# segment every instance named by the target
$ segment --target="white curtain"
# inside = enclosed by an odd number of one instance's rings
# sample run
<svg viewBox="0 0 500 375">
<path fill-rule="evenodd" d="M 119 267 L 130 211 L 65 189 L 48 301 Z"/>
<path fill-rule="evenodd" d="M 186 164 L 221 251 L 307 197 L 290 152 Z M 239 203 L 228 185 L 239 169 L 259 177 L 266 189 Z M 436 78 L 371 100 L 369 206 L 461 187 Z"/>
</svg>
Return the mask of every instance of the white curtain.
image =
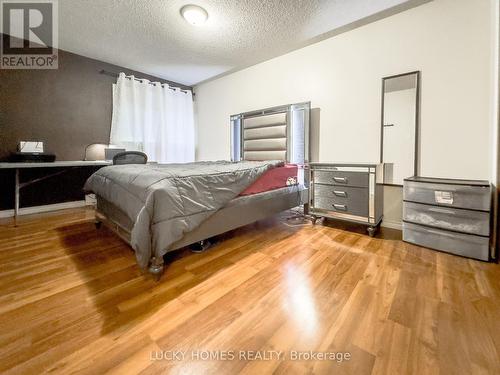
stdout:
<svg viewBox="0 0 500 375">
<path fill-rule="evenodd" d="M 131 150 L 142 151 L 148 155 L 148 160 L 160 163 L 189 162 L 194 161 L 195 155 L 195 144 L 194 121 L 192 95 L 191 91 L 184 92 L 179 89 L 172 89 L 167 85 L 149 81 L 144 79 L 136 80 L 133 75 L 127 77 L 124 73 L 120 73 L 117 82 L 113 87 L 113 107 L 110 143 Z"/>
</svg>

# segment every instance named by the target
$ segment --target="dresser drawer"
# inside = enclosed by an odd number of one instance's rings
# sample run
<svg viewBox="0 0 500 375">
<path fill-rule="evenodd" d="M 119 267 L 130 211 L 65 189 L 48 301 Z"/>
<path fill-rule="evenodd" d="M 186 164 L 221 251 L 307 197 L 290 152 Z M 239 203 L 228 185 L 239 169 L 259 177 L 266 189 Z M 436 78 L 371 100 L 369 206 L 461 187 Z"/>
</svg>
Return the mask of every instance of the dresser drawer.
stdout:
<svg viewBox="0 0 500 375">
<path fill-rule="evenodd" d="M 332 198 L 330 197 L 318 196 L 315 194 L 313 202 L 313 208 L 348 214 L 358 216 L 362 216 L 364 217 L 368 216 L 368 198 L 354 199 L 350 199 L 343 197 L 338 197 Z"/>
<path fill-rule="evenodd" d="M 357 187 L 353 187 L 336 185 L 314 184 L 314 197 L 321 197 L 330 198 L 336 201 L 344 203 L 351 201 L 359 201 L 364 204 L 368 205 L 369 194 L 369 190 L 367 188 Z"/>
<path fill-rule="evenodd" d="M 490 216 L 488 212 L 466 210 L 449 207 L 441 207 L 416 203 L 405 202 L 403 208 L 403 220 L 419 224 L 460 232 L 485 236 L 489 236 L 490 232 Z"/>
<path fill-rule="evenodd" d="M 314 170 L 313 175 L 313 182 L 315 183 L 335 185 L 345 186 L 368 187 L 369 185 L 369 173 L 365 172 L 353 172 L 329 170 Z"/>
<path fill-rule="evenodd" d="M 489 211 L 490 210 L 491 192 L 490 187 L 447 184 L 439 184 L 405 181 L 403 193 L 403 200 L 408 201 L 434 205 Z"/>
<path fill-rule="evenodd" d="M 403 222 L 403 240 L 414 244 L 455 254 L 482 260 L 489 261 L 489 238 L 468 234 L 462 234 L 439 229 L 429 228 L 416 224 Z"/>
</svg>

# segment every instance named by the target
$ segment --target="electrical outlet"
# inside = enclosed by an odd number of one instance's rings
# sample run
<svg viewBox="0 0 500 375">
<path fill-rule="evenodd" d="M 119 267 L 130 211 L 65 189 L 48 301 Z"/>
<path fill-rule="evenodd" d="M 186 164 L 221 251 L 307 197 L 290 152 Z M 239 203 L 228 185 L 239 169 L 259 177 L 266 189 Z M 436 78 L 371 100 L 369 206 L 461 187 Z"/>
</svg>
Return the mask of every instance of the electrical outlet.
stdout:
<svg viewBox="0 0 500 375">
<path fill-rule="evenodd" d="M 19 145 L 19 152 L 26 153 L 43 153 L 43 142 L 29 141 L 21 141 Z"/>
</svg>

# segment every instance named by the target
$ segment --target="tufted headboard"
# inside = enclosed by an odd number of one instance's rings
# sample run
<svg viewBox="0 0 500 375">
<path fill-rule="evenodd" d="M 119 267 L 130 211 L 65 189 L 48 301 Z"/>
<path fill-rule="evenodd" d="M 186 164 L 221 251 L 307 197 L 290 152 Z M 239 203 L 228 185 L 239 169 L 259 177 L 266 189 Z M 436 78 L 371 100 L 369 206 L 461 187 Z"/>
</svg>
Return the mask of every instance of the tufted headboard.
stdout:
<svg viewBox="0 0 500 375">
<path fill-rule="evenodd" d="M 243 156 L 245 160 L 286 160 L 287 142 L 287 112 L 248 118 L 243 118 Z"/>
<path fill-rule="evenodd" d="M 232 160 L 279 160 L 302 165 L 308 162 L 309 146 L 309 102 L 283 106 L 249 112 L 231 116 L 231 146 Z"/>
</svg>

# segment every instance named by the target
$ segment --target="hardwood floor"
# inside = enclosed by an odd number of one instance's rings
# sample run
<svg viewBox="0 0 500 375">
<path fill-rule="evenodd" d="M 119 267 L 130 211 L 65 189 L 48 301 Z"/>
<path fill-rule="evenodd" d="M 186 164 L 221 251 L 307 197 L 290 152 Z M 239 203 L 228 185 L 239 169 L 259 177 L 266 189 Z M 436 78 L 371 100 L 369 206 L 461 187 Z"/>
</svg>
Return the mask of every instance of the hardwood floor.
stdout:
<svg viewBox="0 0 500 375">
<path fill-rule="evenodd" d="M 293 227 L 286 225 L 283 215 L 239 229 L 226 235 L 224 240 L 205 253 L 195 254 L 186 251 L 170 255 L 166 272 L 159 283 L 140 273 L 130 248 L 106 229 L 95 231 L 91 209 L 78 209 L 21 218 L 18 228 L 9 220 L 0 221 L 0 373 L 88 373 L 147 374 L 164 373 L 263 374 L 268 373 L 443 374 L 500 373 L 500 266 L 466 259 L 413 246 L 398 240 L 381 239 L 320 225 Z M 293 355 L 311 355 L 308 351 L 350 353 L 343 361 L 323 360 L 294 360 Z M 250 361 L 248 357 L 274 353 L 276 357 Z M 219 356 L 219 360 L 202 360 L 206 355 Z"/>
</svg>

